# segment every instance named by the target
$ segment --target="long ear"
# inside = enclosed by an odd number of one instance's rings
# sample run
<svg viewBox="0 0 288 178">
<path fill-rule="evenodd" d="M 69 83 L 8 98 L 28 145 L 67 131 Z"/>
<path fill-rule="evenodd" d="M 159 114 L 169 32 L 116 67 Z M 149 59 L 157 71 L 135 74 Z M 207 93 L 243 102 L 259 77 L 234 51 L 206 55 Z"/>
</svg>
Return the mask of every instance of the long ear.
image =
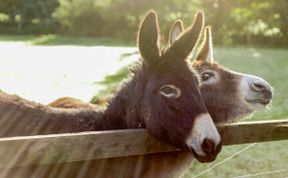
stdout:
<svg viewBox="0 0 288 178">
<path fill-rule="evenodd" d="M 172 26 L 169 33 L 169 43 L 170 45 L 174 43 L 178 38 L 183 31 L 184 31 L 183 22 L 179 19 L 175 21 Z"/>
<path fill-rule="evenodd" d="M 206 26 L 205 29 L 203 44 L 202 45 L 199 53 L 196 58 L 197 61 L 202 61 L 213 62 L 214 59 L 213 54 L 213 48 L 212 39 L 211 28 L 210 26 Z"/>
<path fill-rule="evenodd" d="M 192 25 L 183 33 L 182 34 L 169 48 L 168 47 L 163 55 L 163 56 L 167 58 L 177 59 L 181 59 L 185 60 L 188 56 L 194 47 L 198 40 L 199 35 L 203 28 L 204 20 L 204 14 L 202 11 L 198 11 L 195 16 Z"/>
<path fill-rule="evenodd" d="M 159 51 L 159 28 L 158 24 L 157 15 L 152 9 L 150 12 L 149 11 L 142 22 L 141 22 L 139 31 L 138 36 L 138 45 L 140 52 L 141 55 L 145 61 L 150 62 L 155 62 L 155 60 L 159 59 L 160 56 Z"/>
</svg>

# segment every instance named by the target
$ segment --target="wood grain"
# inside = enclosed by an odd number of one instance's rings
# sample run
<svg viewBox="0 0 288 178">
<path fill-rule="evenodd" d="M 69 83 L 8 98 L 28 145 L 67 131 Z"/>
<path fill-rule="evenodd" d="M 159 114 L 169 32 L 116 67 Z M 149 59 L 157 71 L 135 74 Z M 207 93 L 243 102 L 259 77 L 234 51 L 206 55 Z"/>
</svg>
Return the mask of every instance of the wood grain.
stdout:
<svg viewBox="0 0 288 178">
<path fill-rule="evenodd" d="M 2 169 L 32 165 L 40 165 L 60 163 L 80 161 L 120 157 L 140 155 L 155 153 L 176 152 L 180 150 L 170 145 L 158 141 L 149 134 L 146 129 L 126 129 L 124 130 L 100 131 L 65 134 L 43 135 L 19 137 L 1 138 L 0 141 L 0 155 L 1 159 L 0 164 L 0 168 Z M 288 139 L 288 120 L 278 120 L 275 121 L 242 122 L 238 123 L 221 125 L 217 126 L 222 138 L 223 145 L 231 145 L 258 142 L 281 140 Z"/>
</svg>

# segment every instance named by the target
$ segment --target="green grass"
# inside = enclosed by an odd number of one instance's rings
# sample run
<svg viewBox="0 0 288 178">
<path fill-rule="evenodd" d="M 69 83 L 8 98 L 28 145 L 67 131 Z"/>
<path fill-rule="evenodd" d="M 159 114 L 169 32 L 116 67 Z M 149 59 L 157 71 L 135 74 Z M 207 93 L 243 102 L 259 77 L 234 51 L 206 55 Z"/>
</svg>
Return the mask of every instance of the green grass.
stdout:
<svg viewBox="0 0 288 178">
<path fill-rule="evenodd" d="M 287 166 L 288 155 L 287 151 L 288 141 L 278 141 L 276 142 L 258 143 L 230 159 L 217 166 L 205 174 L 203 174 L 198 178 L 211 178 L 209 177 L 218 178 L 229 178 L 251 174 L 253 174 L 270 171 L 283 170 L 287 170 L 287 172 L 276 173 L 258 176 L 255 177 L 268 178 L 283 178 L 288 176 L 288 164 Z M 220 162 L 241 150 L 245 149 L 248 145 L 247 143 L 246 145 L 228 146 L 224 147 L 217 159 L 213 163 L 201 164 L 195 161 L 191 164 L 189 171 L 185 174 L 184 178 L 189 178 L 199 174 L 204 171 L 208 169 L 214 165 Z"/>
</svg>

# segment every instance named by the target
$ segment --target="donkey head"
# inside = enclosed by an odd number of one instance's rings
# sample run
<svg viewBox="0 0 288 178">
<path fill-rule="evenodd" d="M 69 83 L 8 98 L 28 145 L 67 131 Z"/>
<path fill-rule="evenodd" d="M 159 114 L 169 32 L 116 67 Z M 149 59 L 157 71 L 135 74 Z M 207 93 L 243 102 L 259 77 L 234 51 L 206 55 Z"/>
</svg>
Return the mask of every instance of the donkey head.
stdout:
<svg viewBox="0 0 288 178">
<path fill-rule="evenodd" d="M 193 68 L 197 70 L 201 77 L 201 82 L 200 89 L 207 108 L 210 114 L 215 122 L 226 122 L 249 114 L 255 110 L 266 107 L 272 101 L 272 88 L 266 81 L 258 77 L 251 75 L 247 75 L 235 72 L 223 67 L 214 61 L 213 55 L 212 36 L 210 27 L 205 27 L 204 39 L 200 51 L 193 64 Z M 170 43 L 173 43 L 183 31 L 183 27 L 182 22 L 178 20 L 174 24 L 170 32 Z"/>
<path fill-rule="evenodd" d="M 137 92 L 143 94 L 141 101 L 141 113 L 140 117 L 141 121 L 149 131 L 153 135 L 174 145 L 183 149 L 188 149 L 192 151 L 197 159 L 202 162 L 213 161 L 220 150 L 221 146 L 220 141 L 220 137 L 210 115 L 208 114 L 199 89 L 199 81 L 197 76 L 187 58 L 189 54 L 193 49 L 203 28 L 203 20 L 204 16 L 202 12 L 198 12 L 195 17 L 192 25 L 169 47 L 160 53 L 159 42 L 159 30 L 157 18 L 155 12 L 151 11 L 141 23 L 138 38 L 138 45 L 143 62 L 140 70 L 135 71 L 135 86 L 137 86 Z"/>
</svg>

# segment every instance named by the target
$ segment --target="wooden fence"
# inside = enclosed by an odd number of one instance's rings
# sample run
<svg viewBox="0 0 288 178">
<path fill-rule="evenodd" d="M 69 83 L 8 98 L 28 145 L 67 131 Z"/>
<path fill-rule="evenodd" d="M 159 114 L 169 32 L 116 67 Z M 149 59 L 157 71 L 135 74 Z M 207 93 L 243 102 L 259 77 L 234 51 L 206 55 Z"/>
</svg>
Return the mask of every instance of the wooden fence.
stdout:
<svg viewBox="0 0 288 178">
<path fill-rule="evenodd" d="M 179 149 L 164 143 L 160 142 L 149 135 L 146 129 L 126 129 L 124 130 L 100 131 L 90 132 L 86 132 L 67 134 L 44 135 L 2 138 L 0 140 L 0 168 L 8 168 L 22 166 L 32 164 L 48 164 L 95 159 L 111 158 L 115 157 L 139 155 L 154 153 L 165 152 L 179 151 Z M 217 126 L 222 138 L 223 145 L 231 145 L 257 142 L 272 141 L 288 139 L 288 120 L 279 120 L 277 121 L 240 122 L 240 123 L 228 124 Z M 14 159 L 17 157 L 17 162 L 10 164 L 6 163 Z"/>
<path fill-rule="evenodd" d="M 42 165 L 64 163 L 92 160 L 124 157 L 131 156 L 172 152 L 180 152 L 180 150 L 170 145 L 158 141 L 148 134 L 147 129 L 129 129 L 125 130 L 99 131 L 67 134 L 44 135 L 2 138 L 0 140 L 0 169 L 11 169 L 11 168 L 35 165 Z M 286 120 L 267 121 L 247 122 L 242 122 L 217 126 L 222 138 L 223 145 L 230 145 L 281 140 L 288 139 L 288 119 Z"/>
</svg>

